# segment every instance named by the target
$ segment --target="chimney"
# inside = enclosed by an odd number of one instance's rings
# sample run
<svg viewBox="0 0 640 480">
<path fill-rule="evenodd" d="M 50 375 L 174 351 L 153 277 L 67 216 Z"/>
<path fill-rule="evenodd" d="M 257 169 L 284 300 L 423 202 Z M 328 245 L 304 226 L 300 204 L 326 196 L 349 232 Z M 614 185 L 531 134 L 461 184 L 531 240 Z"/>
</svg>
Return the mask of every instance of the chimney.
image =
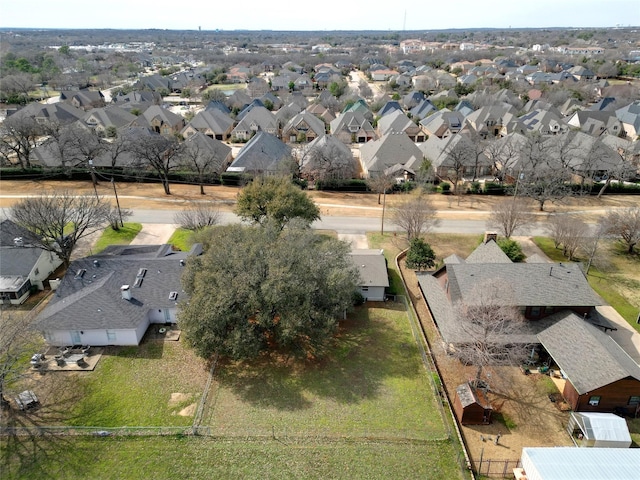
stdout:
<svg viewBox="0 0 640 480">
<path fill-rule="evenodd" d="M 495 242 L 497 242 L 497 232 L 493 232 L 487 231 L 484 236 L 484 243 L 487 243 L 492 240 Z"/>
<path fill-rule="evenodd" d="M 132 297 L 129 285 L 122 285 L 120 291 L 121 289 L 121 294 L 123 299 L 127 300 L 131 300 L 133 298 Z"/>
<path fill-rule="evenodd" d="M 23 237 L 17 237 L 13 239 L 14 245 L 14 246 L 19 247 L 23 247 L 24 245 Z"/>
</svg>

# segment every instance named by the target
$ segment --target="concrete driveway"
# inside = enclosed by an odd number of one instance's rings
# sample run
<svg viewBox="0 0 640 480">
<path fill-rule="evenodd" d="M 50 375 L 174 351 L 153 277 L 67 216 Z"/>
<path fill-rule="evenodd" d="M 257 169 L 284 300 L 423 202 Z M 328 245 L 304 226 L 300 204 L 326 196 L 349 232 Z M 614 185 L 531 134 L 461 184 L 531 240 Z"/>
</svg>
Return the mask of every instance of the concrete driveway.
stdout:
<svg viewBox="0 0 640 480">
<path fill-rule="evenodd" d="M 166 243 L 178 227 L 176 225 L 168 224 L 152 224 L 146 223 L 142 225 L 142 229 L 134 239 L 132 240 L 131 245 L 158 245 Z"/>
</svg>

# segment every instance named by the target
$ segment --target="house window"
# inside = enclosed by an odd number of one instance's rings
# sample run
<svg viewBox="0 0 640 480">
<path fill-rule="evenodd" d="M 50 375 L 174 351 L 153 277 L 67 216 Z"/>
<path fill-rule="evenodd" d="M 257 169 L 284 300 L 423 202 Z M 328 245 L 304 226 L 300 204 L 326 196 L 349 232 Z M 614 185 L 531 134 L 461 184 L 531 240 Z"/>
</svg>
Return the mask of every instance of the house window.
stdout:
<svg viewBox="0 0 640 480">
<path fill-rule="evenodd" d="M 108 330 L 106 331 L 107 337 L 107 341 L 110 342 L 115 342 L 116 340 L 116 332 L 113 330 Z"/>
<path fill-rule="evenodd" d="M 530 312 L 530 317 L 536 317 L 540 316 L 540 307 L 531 307 Z"/>
<path fill-rule="evenodd" d="M 588 402 L 590 406 L 598 406 L 601 400 L 601 396 L 591 396 Z"/>
<path fill-rule="evenodd" d="M 628 405 L 640 405 L 640 396 L 631 396 L 629 399 Z"/>
<path fill-rule="evenodd" d="M 368 287 L 364 286 L 360 288 L 363 290 L 361 291 L 367 291 L 369 290 Z"/>
</svg>

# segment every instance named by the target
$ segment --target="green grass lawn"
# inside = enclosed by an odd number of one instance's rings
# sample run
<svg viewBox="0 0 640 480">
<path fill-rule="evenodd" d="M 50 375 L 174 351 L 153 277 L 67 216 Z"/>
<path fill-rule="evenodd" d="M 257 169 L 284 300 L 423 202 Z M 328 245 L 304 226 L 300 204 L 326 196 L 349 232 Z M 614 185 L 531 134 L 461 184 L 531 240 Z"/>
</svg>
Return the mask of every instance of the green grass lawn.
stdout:
<svg viewBox="0 0 640 480">
<path fill-rule="evenodd" d="M 177 228 L 174 232 L 169 239 L 167 243 L 172 245 L 182 251 L 189 251 L 191 247 L 191 236 L 193 235 L 193 231 L 182 228 Z"/>
<path fill-rule="evenodd" d="M 587 277 L 589 283 L 596 293 L 600 296 L 610 305 L 635 329 L 640 333 L 640 326 L 636 322 L 639 309 L 628 300 L 622 292 L 623 288 L 629 291 L 640 291 L 640 283 L 636 280 L 640 262 L 637 255 L 631 256 L 620 250 L 618 245 L 614 242 L 604 243 L 603 248 L 609 249 L 608 269 L 603 270 L 592 267 Z M 560 248 L 555 248 L 552 239 L 544 237 L 535 237 L 534 241 L 553 262 L 567 262 Z"/>
<path fill-rule="evenodd" d="M 43 437 L 10 439 L 10 446 L 3 438 L 2 459 L 6 466 L 1 478 L 45 478 L 50 479 L 87 478 L 99 480 L 120 479 L 218 478 L 223 479 L 333 479 L 337 478 L 360 479 L 404 479 L 427 478 L 436 480 L 462 479 L 459 468 L 450 459 L 456 456 L 449 442 L 432 442 L 427 444 L 354 442 L 346 441 L 290 444 L 279 440 L 249 441 L 230 441 L 216 438 L 169 437 L 53 438 Z M 6 462 L 8 453 L 12 453 L 12 462 Z"/>
<path fill-rule="evenodd" d="M 194 412 L 194 406 L 200 400 L 206 379 L 207 371 L 205 362 L 176 342 L 148 341 L 138 347 L 121 347 L 109 349 L 99 362 L 94 372 L 75 379 L 73 385 L 77 400 L 69 410 L 69 419 L 65 423 L 69 425 L 107 427 L 130 426 L 183 426 L 192 424 L 193 412 L 187 415 L 179 415 L 180 411 L 190 406 Z"/>
<path fill-rule="evenodd" d="M 106 228 L 101 236 L 96 243 L 93 252 L 98 253 L 105 249 L 108 245 L 125 245 L 130 243 L 142 229 L 142 225 L 139 223 L 131 223 L 125 222 L 123 227 L 116 231 L 110 226 Z"/>
<path fill-rule="evenodd" d="M 422 365 L 406 314 L 399 304 L 388 303 L 379 307 L 360 307 L 344 322 L 335 346 L 328 358 L 317 364 L 294 363 L 278 364 L 243 363 L 227 365 L 220 368 L 210 394 L 210 406 L 205 413 L 203 424 L 211 425 L 211 433 L 228 436 L 249 436 L 268 435 L 302 437 L 314 436 L 329 437 L 365 437 L 428 440 L 446 438 L 445 424 L 438 409 L 428 373 Z"/>
</svg>

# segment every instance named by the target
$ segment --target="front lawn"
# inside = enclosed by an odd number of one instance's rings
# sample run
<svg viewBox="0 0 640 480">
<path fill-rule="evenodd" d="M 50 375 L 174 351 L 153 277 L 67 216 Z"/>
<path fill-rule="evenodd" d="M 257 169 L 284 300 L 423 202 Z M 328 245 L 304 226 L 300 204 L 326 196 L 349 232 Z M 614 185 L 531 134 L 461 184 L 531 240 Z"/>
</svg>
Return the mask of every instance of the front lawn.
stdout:
<svg viewBox="0 0 640 480">
<path fill-rule="evenodd" d="M 191 247 L 191 238 L 194 232 L 183 228 L 177 228 L 174 232 L 169 239 L 167 243 L 172 245 L 178 249 L 182 251 L 189 251 Z"/>
<path fill-rule="evenodd" d="M 129 245 L 141 230 L 143 226 L 139 223 L 133 223 L 125 222 L 123 227 L 118 230 L 114 230 L 111 226 L 107 227 L 97 241 L 93 249 L 93 253 L 99 253 L 104 250 L 107 246 L 114 245 Z"/>
</svg>

